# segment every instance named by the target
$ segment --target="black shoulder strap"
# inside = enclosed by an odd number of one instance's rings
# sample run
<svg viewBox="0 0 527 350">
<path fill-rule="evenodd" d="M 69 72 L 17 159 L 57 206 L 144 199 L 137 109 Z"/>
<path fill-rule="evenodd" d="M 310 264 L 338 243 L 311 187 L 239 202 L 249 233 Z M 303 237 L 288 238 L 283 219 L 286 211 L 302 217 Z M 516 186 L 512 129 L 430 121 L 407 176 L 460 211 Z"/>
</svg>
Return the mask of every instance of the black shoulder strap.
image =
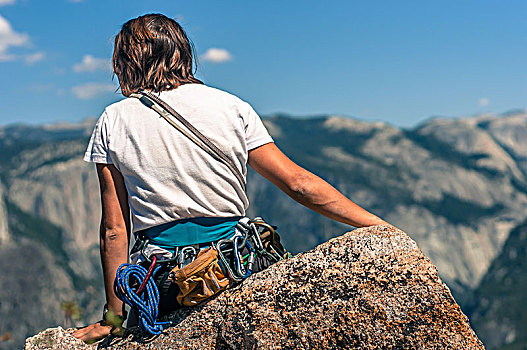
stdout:
<svg viewBox="0 0 527 350">
<path fill-rule="evenodd" d="M 167 121 L 171 125 L 208 153 L 218 160 L 223 162 L 233 173 L 241 184 L 244 190 L 246 190 L 246 184 L 243 176 L 232 160 L 222 151 L 216 146 L 205 136 L 169 105 L 159 97 L 149 91 L 140 90 L 139 93 L 133 93 L 129 96 L 137 98 L 145 105 L 155 111 Z M 172 115 L 181 125 L 175 122 L 169 115 Z"/>
</svg>

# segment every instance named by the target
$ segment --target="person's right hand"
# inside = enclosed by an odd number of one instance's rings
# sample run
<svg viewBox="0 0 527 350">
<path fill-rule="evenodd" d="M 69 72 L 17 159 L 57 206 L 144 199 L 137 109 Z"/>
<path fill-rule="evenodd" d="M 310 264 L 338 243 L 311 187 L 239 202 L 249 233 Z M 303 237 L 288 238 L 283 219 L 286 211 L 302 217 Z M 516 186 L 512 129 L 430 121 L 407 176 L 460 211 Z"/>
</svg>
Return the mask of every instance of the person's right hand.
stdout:
<svg viewBox="0 0 527 350">
<path fill-rule="evenodd" d="M 115 328 L 110 325 L 106 325 L 103 320 L 102 320 L 95 323 L 82 328 L 76 330 L 73 334 L 73 336 L 89 344 L 96 342 L 104 338 L 112 333 L 112 328 Z"/>
</svg>

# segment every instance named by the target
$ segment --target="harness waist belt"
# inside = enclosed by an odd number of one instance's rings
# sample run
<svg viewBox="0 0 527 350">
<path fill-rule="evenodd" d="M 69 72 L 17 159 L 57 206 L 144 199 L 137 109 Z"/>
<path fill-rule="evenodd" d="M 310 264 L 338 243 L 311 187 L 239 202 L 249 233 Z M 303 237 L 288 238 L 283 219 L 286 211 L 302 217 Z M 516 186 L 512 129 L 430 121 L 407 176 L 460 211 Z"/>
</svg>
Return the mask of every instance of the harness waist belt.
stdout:
<svg viewBox="0 0 527 350">
<path fill-rule="evenodd" d="M 179 247 L 211 242 L 230 237 L 235 233 L 235 227 L 241 217 L 220 218 L 214 217 L 200 217 L 180 220 L 148 228 L 140 232 L 149 239 L 150 243 L 165 249 L 171 250 L 175 247 Z"/>
</svg>

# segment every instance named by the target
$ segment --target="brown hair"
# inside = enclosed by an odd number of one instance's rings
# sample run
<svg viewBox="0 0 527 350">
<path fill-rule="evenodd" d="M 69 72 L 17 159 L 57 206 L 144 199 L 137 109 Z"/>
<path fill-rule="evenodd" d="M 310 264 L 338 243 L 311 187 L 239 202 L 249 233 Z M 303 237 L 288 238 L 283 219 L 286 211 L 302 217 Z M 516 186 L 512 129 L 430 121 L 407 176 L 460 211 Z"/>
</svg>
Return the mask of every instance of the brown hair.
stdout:
<svg viewBox="0 0 527 350">
<path fill-rule="evenodd" d="M 193 59 L 195 52 L 193 45 L 182 28 L 176 21 L 161 14 L 148 14 L 127 21 L 115 38 L 115 44 L 112 63 L 114 71 L 118 78 L 122 94 L 128 97 L 131 93 L 136 92 L 140 89 L 146 89 L 156 92 L 170 90 L 187 83 L 193 83 L 204 84 L 193 76 Z"/>
</svg>

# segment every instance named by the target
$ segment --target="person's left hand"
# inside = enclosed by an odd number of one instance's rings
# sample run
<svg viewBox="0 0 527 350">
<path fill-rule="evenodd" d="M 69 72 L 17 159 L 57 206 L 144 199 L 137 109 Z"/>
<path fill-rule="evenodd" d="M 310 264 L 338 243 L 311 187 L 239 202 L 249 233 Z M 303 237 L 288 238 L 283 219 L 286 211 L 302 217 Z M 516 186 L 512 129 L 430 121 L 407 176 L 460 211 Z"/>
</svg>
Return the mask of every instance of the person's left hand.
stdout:
<svg viewBox="0 0 527 350">
<path fill-rule="evenodd" d="M 89 344 L 93 343 L 104 338 L 112 333 L 112 325 L 107 325 L 102 320 L 95 323 L 80 329 L 77 329 L 73 334 L 73 336 Z"/>
</svg>

